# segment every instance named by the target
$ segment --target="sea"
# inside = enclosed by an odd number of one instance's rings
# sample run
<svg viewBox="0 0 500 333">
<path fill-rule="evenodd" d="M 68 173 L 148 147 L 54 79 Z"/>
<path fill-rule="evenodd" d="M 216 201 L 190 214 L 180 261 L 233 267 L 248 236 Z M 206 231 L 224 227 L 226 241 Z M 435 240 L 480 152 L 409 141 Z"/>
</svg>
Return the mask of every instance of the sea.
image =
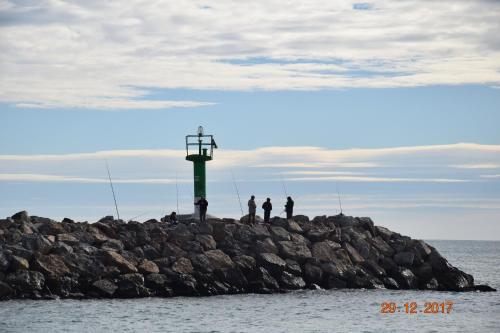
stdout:
<svg viewBox="0 0 500 333">
<path fill-rule="evenodd" d="M 163 299 L 159 298 L 100 300 L 56 300 L 46 301 L 16 300 L 0 302 L 0 332 L 253 332 L 462 332 L 500 332 L 500 292 L 469 292 L 465 293 L 424 291 L 364 290 L 309 290 L 282 294 L 264 295 L 251 294 L 192 298 L 182 297 Z M 487 284 L 499 290 L 500 285 L 500 241 L 461 241 L 429 240 L 452 264 L 469 273 L 473 274 L 478 284 Z M 425 313 L 425 303 L 438 303 L 437 313 Z M 393 312 L 381 313 L 383 303 L 390 303 L 388 309 Z M 416 313 L 406 313 L 407 306 L 409 311 L 413 308 Z M 430 309 L 436 310 L 436 306 L 431 304 Z"/>
</svg>

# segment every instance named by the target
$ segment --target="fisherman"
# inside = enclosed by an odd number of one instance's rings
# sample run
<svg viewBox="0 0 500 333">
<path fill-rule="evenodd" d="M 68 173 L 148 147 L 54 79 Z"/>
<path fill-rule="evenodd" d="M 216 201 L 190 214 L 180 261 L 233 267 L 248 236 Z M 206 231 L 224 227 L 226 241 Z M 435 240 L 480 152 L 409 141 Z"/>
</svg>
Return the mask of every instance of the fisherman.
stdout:
<svg viewBox="0 0 500 333">
<path fill-rule="evenodd" d="M 174 211 L 170 214 L 169 219 L 169 221 L 171 225 L 176 225 L 178 224 L 177 215 L 175 211 Z"/>
<path fill-rule="evenodd" d="M 249 224 L 255 224 L 256 206 L 255 200 L 255 196 L 253 194 L 248 202 L 248 207 L 249 211 L 248 216 L 248 220 Z"/>
<path fill-rule="evenodd" d="M 196 204 L 197 205 L 199 206 L 200 222 L 201 223 L 205 222 L 206 218 L 206 214 L 208 206 L 208 202 L 202 195 L 201 197 Z"/>
<path fill-rule="evenodd" d="M 292 219 L 293 215 L 293 212 L 294 202 L 290 196 L 289 197 L 288 195 L 287 200 L 285 207 L 286 215 L 287 220 L 288 220 Z"/>
<path fill-rule="evenodd" d="M 271 199 L 269 198 L 268 197 L 264 203 L 263 202 L 262 208 L 264 211 L 264 221 L 265 223 L 269 223 L 270 221 L 270 216 L 272 208 Z"/>
</svg>

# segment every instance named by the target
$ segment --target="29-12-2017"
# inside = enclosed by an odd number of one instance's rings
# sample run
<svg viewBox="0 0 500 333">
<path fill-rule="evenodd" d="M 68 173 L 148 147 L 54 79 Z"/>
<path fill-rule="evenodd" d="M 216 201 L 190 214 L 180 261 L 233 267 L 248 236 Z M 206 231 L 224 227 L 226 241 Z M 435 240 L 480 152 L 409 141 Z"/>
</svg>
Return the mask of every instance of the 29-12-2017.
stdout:
<svg viewBox="0 0 500 333">
<path fill-rule="evenodd" d="M 380 313 L 385 314 L 403 313 L 408 314 L 417 314 L 421 313 L 426 314 L 451 314 L 453 307 L 453 301 L 445 301 L 443 302 L 425 302 L 423 306 L 419 306 L 418 302 L 404 302 L 403 306 L 399 306 L 396 302 L 381 302 Z"/>
</svg>

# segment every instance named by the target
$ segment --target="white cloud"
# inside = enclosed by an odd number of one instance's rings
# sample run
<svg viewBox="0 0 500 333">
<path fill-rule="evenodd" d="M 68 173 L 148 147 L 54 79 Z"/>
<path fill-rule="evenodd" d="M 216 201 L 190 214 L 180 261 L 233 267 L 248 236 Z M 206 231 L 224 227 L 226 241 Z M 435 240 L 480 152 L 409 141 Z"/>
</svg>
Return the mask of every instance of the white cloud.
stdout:
<svg viewBox="0 0 500 333">
<path fill-rule="evenodd" d="M 208 4 L 190 1 L 125 1 L 44 1 L 33 4 L 23 2 L 3 1 L 0 6 L 0 38 L 1 58 L 0 101 L 24 107 L 53 108 L 89 108 L 107 110 L 142 109 L 160 109 L 172 107 L 195 107 L 209 104 L 215 101 L 186 101 L 152 100 L 147 97 L 151 88 L 176 88 L 238 90 L 315 89 L 355 87 L 403 87 L 442 84 L 500 84 L 500 49 L 499 24 L 500 4 L 492 1 L 447 0 L 436 2 L 384 0 L 371 4 L 367 10 L 356 10 L 350 1 L 292 1 L 286 5 L 277 0 L 244 2 L 224 0 Z"/>
<path fill-rule="evenodd" d="M 287 181 L 302 182 L 337 182 L 400 183 L 462 183 L 474 181 L 486 182 L 488 178 L 495 178 L 495 175 L 481 175 L 484 169 L 475 167 L 459 168 L 455 166 L 479 166 L 500 164 L 500 145 L 461 144 L 385 148 L 336 150 L 314 147 L 266 147 L 249 150 L 216 150 L 214 160 L 208 163 L 207 168 L 211 175 L 210 180 L 214 182 L 228 181 L 230 172 L 234 172 L 247 182 L 264 181 L 275 181 L 283 176 Z M 178 174 L 181 179 L 189 180 L 191 176 L 191 164 L 184 159 L 185 150 L 130 150 L 100 151 L 92 153 L 33 155 L 0 155 L 0 181 L 106 182 L 105 159 L 109 162 L 113 175 L 117 182 L 126 183 L 172 183 L 172 175 Z"/>
</svg>

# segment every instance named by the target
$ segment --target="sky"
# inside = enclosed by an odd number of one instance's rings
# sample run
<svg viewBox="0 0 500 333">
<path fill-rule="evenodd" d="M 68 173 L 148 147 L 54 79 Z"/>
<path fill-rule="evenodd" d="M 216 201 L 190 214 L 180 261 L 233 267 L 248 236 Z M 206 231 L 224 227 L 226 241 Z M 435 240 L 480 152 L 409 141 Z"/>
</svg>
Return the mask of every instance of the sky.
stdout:
<svg viewBox="0 0 500 333">
<path fill-rule="evenodd" d="M 375 223 L 415 238 L 500 240 L 500 45 L 500 2 L 491 0 L 419 1 L 259 1 L 245 2 L 223 1 L 0 1 L 0 216 L 9 216 L 23 209 L 34 215 L 92 221 L 116 213 L 106 171 L 106 160 L 110 167 L 122 219 L 158 218 L 174 210 L 184 213 L 192 212 L 192 166 L 185 158 L 185 134 L 195 134 L 199 125 L 215 137 L 219 148 L 207 166 L 209 213 L 223 217 L 241 217 L 237 188 L 245 211 L 249 196 L 255 194 L 258 205 L 271 196 L 275 215 L 280 215 L 286 194 L 295 198 L 297 214 L 313 216 L 338 214 L 340 197 L 344 214 L 372 217 Z"/>
</svg>

